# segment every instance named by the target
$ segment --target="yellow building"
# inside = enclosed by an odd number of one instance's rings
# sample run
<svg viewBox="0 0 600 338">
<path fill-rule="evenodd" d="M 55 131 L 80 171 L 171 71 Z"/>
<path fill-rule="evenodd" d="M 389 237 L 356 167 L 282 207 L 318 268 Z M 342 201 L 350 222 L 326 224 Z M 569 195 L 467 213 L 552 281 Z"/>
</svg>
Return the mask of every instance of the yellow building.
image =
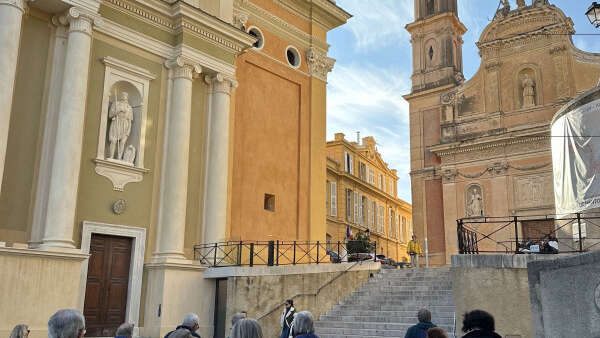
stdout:
<svg viewBox="0 0 600 338">
<path fill-rule="evenodd" d="M 347 229 L 350 228 L 353 234 L 363 231 L 369 230 L 371 240 L 377 242 L 377 253 L 382 254 L 399 262 L 408 260 L 406 246 L 412 234 L 412 206 L 397 197 L 397 186 L 398 178 L 396 169 L 390 169 L 376 149 L 376 144 L 373 137 L 364 137 L 361 143 L 347 141 L 342 133 L 336 133 L 335 140 L 327 142 L 327 180 L 326 184 L 327 240 L 332 246 L 339 241 L 343 242 L 346 237 Z"/>
<path fill-rule="evenodd" d="M 345 23 L 350 15 L 328 0 L 47 0 L 0 0 L 0 221 L 0 324 L 0 336 L 8 336 L 15 323 L 28 323 L 33 338 L 46 336 L 47 319 L 59 308 L 75 308 L 85 313 L 88 336 L 112 336 L 120 322 L 136 323 L 136 336 L 161 337 L 179 324 L 187 312 L 199 313 L 201 337 L 223 336 L 224 327 L 215 327 L 216 280 L 204 278 L 205 267 L 194 260 L 194 245 L 231 239 L 264 240 L 268 238 L 325 239 L 325 80 L 335 61 L 327 57 L 326 31 Z M 263 209 L 263 199 L 268 195 L 275 196 L 275 211 Z M 280 231 L 281 224 L 289 225 L 290 231 Z"/>
</svg>

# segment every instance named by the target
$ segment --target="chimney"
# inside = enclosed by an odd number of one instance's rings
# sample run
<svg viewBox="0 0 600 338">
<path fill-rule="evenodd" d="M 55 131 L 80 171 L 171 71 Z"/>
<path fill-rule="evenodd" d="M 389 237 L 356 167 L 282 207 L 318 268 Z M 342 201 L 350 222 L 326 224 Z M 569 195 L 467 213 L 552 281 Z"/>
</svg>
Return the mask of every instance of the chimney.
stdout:
<svg viewBox="0 0 600 338">
<path fill-rule="evenodd" d="M 357 136 L 357 144 L 360 145 L 361 145 L 360 132 L 361 131 L 358 131 L 356 132 Z"/>
</svg>

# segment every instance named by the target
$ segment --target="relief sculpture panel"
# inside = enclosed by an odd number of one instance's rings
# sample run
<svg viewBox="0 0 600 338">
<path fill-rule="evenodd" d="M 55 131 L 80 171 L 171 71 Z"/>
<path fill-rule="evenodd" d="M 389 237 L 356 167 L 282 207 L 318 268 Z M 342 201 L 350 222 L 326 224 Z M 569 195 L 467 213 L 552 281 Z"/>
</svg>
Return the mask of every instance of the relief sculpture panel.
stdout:
<svg viewBox="0 0 600 338">
<path fill-rule="evenodd" d="M 554 203 L 554 194 L 553 189 L 552 172 L 537 174 L 513 177 L 514 204 L 515 202 L 514 209 L 519 210 L 532 208 L 551 207 Z"/>
</svg>

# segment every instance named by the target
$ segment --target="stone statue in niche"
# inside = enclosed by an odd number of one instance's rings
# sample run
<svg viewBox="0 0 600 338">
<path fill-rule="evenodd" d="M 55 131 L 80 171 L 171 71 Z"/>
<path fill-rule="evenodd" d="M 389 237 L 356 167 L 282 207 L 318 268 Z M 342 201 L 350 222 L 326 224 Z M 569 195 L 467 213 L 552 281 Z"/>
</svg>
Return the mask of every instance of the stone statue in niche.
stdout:
<svg viewBox="0 0 600 338">
<path fill-rule="evenodd" d="M 133 111 L 132 107 L 129 103 L 128 96 L 129 96 L 127 92 L 122 92 L 120 97 L 118 100 L 115 92 L 115 101 L 110 105 L 109 112 L 110 127 L 108 136 L 109 140 L 109 158 L 118 160 L 122 160 L 124 153 L 127 140 L 130 135 L 133 121 Z M 134 151 L 134 157 L 135 155 L 135 149 Z"/>
<path fill-rule="evenodd" d="M 466 209 L 466 213 L 467 217 L 474 217 L 483 216 L 483 202 L 482 198 L 481 189 L 479 186 L 472 186 L 469 190 L 467 195 L 468 197 Z"/>
<path fill-rule="evenodd" d="M 521 8 L 526 6 L 525 1 L 526 0 L 517 0 L 517 4 L 518 8 Z"/>
<path fill-rule="evenodd" d="M 135 148 L 133 145 L 129 145 L 126 149 L 123 156 L 123 161 L 127 162 L 129 164 L 133 165 L 134 163 L 136 152 Z"/>
<path fill-rule="evenodd" d="M 523 101 L 522 108 L 527 108 L 536 106 L 535 105 L 535 83 L 533 79 L 528 75 L 530 74 L 525 74 L 524 78 L 522 81 L 523 92 L 522 97 L 523 95 Z"/>
</svg>

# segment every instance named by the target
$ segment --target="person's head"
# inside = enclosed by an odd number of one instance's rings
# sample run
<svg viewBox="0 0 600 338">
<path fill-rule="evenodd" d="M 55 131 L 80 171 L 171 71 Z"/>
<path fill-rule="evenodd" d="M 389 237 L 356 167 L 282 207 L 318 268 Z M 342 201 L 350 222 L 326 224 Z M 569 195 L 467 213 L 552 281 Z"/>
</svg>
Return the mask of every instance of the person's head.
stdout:
<svg viewBox="0 0 600 338">
<path fill-rule="evenodd" d="M 237 313 L 232 316 L 231 323 L 232 327 L 239 321 L 247 317 L 246 314 L 247 313 L 239 312 L 241 313 Z"/>
<path fill-rule="evenodd" d="M 285 301 L 285 305 L 286 309 L 288 309 L 292 307 L 293 307 L 293 301 L 292 299 L 288 299 Z"/>
<path fill-rule="evenodd" d="M 71 309 L 63 309 L 58 311 L 53 315 L 50 318 L 48 322 L 48 338 L 80 338 L 84 336 L 85 332 L 85 320 L 83 315 L 79 311 Z"/>
<path fill-rule="evenodd" d="M 124 337 L 132 337 L 133 335 L 134 324 L 130 323 L 124 323 L 120 325 L 116 331 L 115 336 Z"/>
<path fill-rule="evenodd" d="M 184 326 L 191 329 L 192 333 L 199 329 L 199 318 L 197 314 L 193 313 L 188 313 L 185 317 L 182 324 Z"/>
<path fill-rule="evenodd" d="M 418 311 L 417 318 L 419 322 L 431 322 L 431 313 L 429 310 L 425 309 L 422 309 Z"/>
<path fill-rule="evenodd" d="M 128 100 L 128 93 L 124 91 L 124 92 L 121 93 L 121 100 L 126 101 Z"/>
<path fill-rule="evenodd" d="M 170 333 L 169 338 L 193 338 L 192 334 L 191 333 L 188 329 L 182 328 L 175 330 L 171 335 Z"/>
<path fill-rule="evenodd" d="M 487 312 L 480 310 L 474 310 L 464 314 L 463 324 L 462 331 L 466 333 L 467 332 L 479 329 L 480 330 L 489 331 L 491 332 L 495 330 L 495 324 L 493 316 Z"/>
<path fill-rule="evenodd" d="M 426 334 L 426 338 L 448 338 L 443 329 L 438 327 L 434 327 L 427 330 Z"/>
<path fill-rule="evenodd" d="M 15 326 L 10 335 L 9 338 L 27 338 L 29 334 L 30 331 L 27 325 L 23 324 L 18 324 L 20 325 Z"/>
<path fill-rule="evenodd" d="M 258 322 L 254 319 L 249 318 L 245 318 L 240 320 L 234 325 L 232 329 L 230 338 L 262 338 L 263 336 L 261 327 Z"/>
<path fill-rule="evenodd" d="M 312 334 L 315 332 L 313 319 L 311 313 L 307 311 L 301 311 L 295 315 L 292 325 L 292 334 L 294 338 L 299 335 L 308 334 Z"/>
<path fill-rule="evenodd" d="M 415 241 L 416 241 L 417 237 L 414 233 L 412 236 L 412 240 Z"/>
</svg>

